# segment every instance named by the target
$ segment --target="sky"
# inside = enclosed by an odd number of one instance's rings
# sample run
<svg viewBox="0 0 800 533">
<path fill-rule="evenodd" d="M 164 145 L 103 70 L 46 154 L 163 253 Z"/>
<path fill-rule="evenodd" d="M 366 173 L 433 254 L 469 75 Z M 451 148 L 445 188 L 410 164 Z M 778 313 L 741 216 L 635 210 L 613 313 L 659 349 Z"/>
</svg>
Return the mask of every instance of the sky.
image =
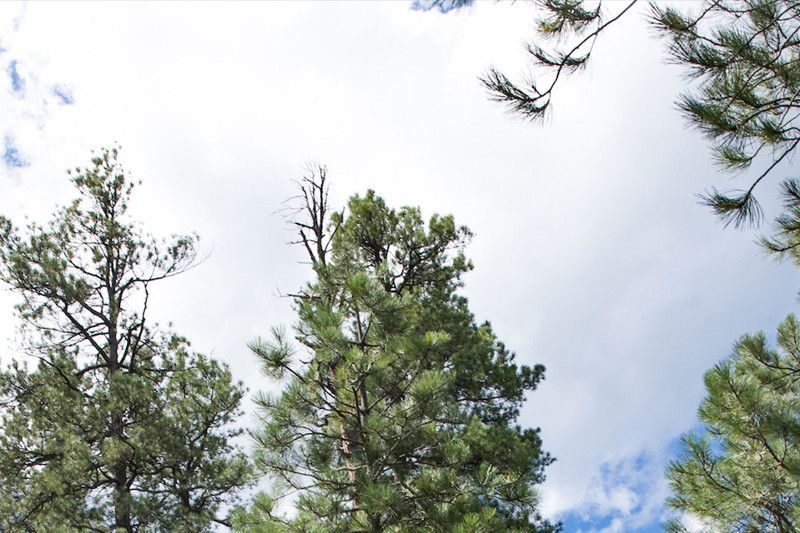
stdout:
<svg viewBox="0 0 800 533">
<path fill-rule="evenodd" d="M 511 74 L 527 72 L 523 43 L 531 37 L 536 13 L 529 3 L 478 3 L 453 13 L 413 10 L 411 1 L 384 2 L 204 3 L 3 3 L 0 13 L 0 212 L 19 222 L 40 220 L 73 197 L 65 170 L 88 162 L 92 150 L 119 142 L 125 167 L 144 183 L 135 191 L 132 212 L 155 235 L 198 232 L 206 260 L 197 268 L 164 284 L 153 295 L 152 316 L 190 338 L 194 348 L 224 360 L 251 391 L 271 389 L 245 344 L 274 325 L 294 323 L 290 300 L 283 298 L 311 276 L 279 211 L 308 162 L 324 163 L 330 171 L 332 205 L 341 207 L 349 196 L 373 188 L 393 206 L 419 205 L 425 214 L 451 213 L 476 234 L 467 251 L 475 265 L 463 288 L 479 321 L 488 320 L 521 361 L 546 365 L 546 381 L 528 399 L 519 422 L 541 428 L 546 449 L 557 458 L 541 488 L 543 514 L 564 522 L 566 532 L 656 532 L 664 511 L 664 466 L 679 452 L 679 435 L 696 427 L 703 372 L 728 355 L 739 335 L 760 330 L 772 332 L 784 316 L 797 310 L 798 275 L 790 265 L 773 263 L 755 244 L 756 232 L 724 229 L 695 196 L 712 185 L 734 187 L 744 179 L 717 173 L 701 135 L 687 128 L 673 103 L 687 84 L 678 67 L 666 64 L 663 47 L 638 12 L 627 17 L 597 43 L 590 67 L 558 87 L 550 117 L 541 125 L 515 119 L 488 98 L 476 78 L 492 64 Z M 15 357 L 13 295 L 0 291 L 0 360 Z M 776 188 L 770 183 L 760 193 L 767 212 L 774 212 Z M 790 173 L 792 164 L 778 168 L 778 176 Z M 248 402 L 246 424 L 255 424 Z"/>
</svg>

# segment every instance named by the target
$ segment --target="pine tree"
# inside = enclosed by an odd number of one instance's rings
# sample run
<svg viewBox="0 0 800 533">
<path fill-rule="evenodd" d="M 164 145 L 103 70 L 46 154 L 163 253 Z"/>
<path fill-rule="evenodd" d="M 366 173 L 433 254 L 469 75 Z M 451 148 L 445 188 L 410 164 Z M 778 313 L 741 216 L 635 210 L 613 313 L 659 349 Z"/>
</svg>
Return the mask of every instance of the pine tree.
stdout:
<svg viewBox="0 0 800 533">
<path fill-rule="evenodd" d="M 701 435 L 684 435 L 684 456 L 669 466 L 668 477 L 674 494 L 667 503 L 677 511 L 690 513 L 706 524 L 709 532 L 791 532 L 800 527 L 800 380 L 800 325 L 793 314 L 778 327 L 778 349 L 771 349 L 763 333 L 744 336 L 736 343 L 732 356 L 709 371 L 704 378 L 707 394 L 699 409 L 700 420 L 706 425 Z M 677 518 L 668 524 L 668 529 L 675 532 L 684 530 Z"/>
<path fill-rule="evenodd" d="M 89 167 L 70 173 L 80 197 L 56 214 L 47 226 L 32 224 L 22 233 L 8 219 L 0 218 L 0 279 L 22 298 L 17 308 L 25 334 L 25 353 L 36 362 L 34 369 L 17 360 L 0 376 L 3 409 L 0 424 L 0 531 L 207 531 L 215 523 L 226 524 L 225 510 L 248 479 L 248 461 L 231 442 L 239 432 L 231 426 L 238 416 L 243 387 L 233 382 L 228 367 L 191 350 L 187 341 L 146 321 L 152 284 L 185 271 L 195 263 L 196 238 L 178 237 L 168 244 L 144 235 L 126 216 L 132 185 L 118 162 L 117 148 L 101 150 Z"/>
<path fill-rule="evenodd" d="M 471 233 L 456 224 L 451 216 L 432 216 L 426 224 L 417 208 L 391 209 L 373 192 L 351 198 L 346 212 L 329 212 L 324 167 L 302 181 L 302 204 L 294 221 L 315 273 L 315 280 L 294 297 L 298 318 L 294 334 L 297 348 L 284 330 L 276 329 L 271 340 L 257 339 L 251 347 L 268 374 L 283 385 L 278 395 L 262 394 L 257 402 L 264 425 L 256 434 L 256 464 L 276 484 L 273 493 L 260 495 L 251 509 L 238 515 L 238 527 L 244 531 L 462 531 L 556 531 L 560 528 L 540 518 L 535 485 L 544 481 L 543 468 L 553 460 L 542 448 L 538 429 L 522 429 L 515 423 L 526 392 L 534 389 L 543 378 L 544 367 L 516 365 L 514 356 L 496 337 L 489 323 L 477 324 L 465 298 L 458 293 L 464 274 L 472 268 L 462 250 Z M 279 505 L 282 496 L 294 495 L 295 514 L 281 515 Z"/>
</svg>

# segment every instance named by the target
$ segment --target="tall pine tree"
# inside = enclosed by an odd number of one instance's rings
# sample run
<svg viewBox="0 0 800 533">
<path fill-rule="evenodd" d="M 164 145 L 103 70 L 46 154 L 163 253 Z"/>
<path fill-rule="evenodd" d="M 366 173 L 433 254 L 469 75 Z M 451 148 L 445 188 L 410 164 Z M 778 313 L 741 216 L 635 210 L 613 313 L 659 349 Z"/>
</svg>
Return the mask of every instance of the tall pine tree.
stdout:
<svg viewBox="0 0 800 533">
<path fill-rule="evenodd" d="M 195 263 L 195 238 L 179 237 L 167 244 L 143 235 L 127 214 L 132 185 L 117 160 L 117 148 L 99 152 L 89 167 L 70 174 L 80 196 L 44 226 L 32 224 L 22 233 L 0 217 L 0 279 L 22 298 L 17 308 L 24 328 L 27 354 L 36 362 L 34 369 L 16 360 L 0 377 L 3 408 L 0 426 L 0 531 L 205 531 L 227 522 L 226 509 L 248 477 L 249 464 L 231 441 L 240 432 L 230 426 L 238 417 L 243 388 L 232 381 L 228 367 L 190 350 L 186 340 L 151 325 L 146 318 L 152 284 L 181 273 Z"/>
<path fill-rule="evenodd" d="M 373 191 L 350 199 L 346 212 L 329 212 L 324 167 L 301 182 L 301 204 L 294 222 L 313 267 L 316 278 L 294 297 L 298 318 L 293 343 L 285 331 L 276 328 L 273 340 L 255 340 L 251 347 L 268 374 L 281 381 L 279 395 L 262 394 L 258 402 L 264 426 L 256 433 L 256 463 L 275 484 L 272 495 L 262 494 L 250 510 L 239 515 L 238 524 L 243 531 L 464 531 L 555 531 L 559 529 L 539 516 L 535 486 L 544 480 L 543 469 L 553 461 L 542 449 L 538 429 L 524 429 L 515 424 L 525 395 L 543 380 L 544 367 L 515 364 L 515 356 L 498 340 L 488 323 L 477 324 L 458 288 L 471 265 L 462 251 L 471 233 L 448 216 L 432 216 L 426 224 L 417 208 L 390 209 Z M 294 513 L 280 514 L 278 504 L 282 496 L 293 500 Z"/>
</svg>

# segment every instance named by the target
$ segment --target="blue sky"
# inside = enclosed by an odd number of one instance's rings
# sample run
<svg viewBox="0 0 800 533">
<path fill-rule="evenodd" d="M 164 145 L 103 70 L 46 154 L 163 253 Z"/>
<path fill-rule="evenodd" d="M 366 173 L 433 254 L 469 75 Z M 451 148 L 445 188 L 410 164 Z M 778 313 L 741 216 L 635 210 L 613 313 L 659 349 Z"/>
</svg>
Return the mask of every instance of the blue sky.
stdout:
<svg viewBox="0 0 800 533">
<path fill-rule="evenodd" d="M 557 459 L 541 489 L 543 511 L 576 532 L 657 531 L 668 491 L 662 474 L 681 434 L 695 427 L 704 371 L 728 354 L 739 335 L 761 329 L 771 333 L 786 313 L 797 310 L 798 275 L 789 265 L 774 265 L 755 245 L 756 232 L 724 230 L 694 196 L 709 187 L 742 184 L 743 179 L 721 174 L 712 166 L 705 140 L 684 125 L 672 102 L 687 83 L 676 67 L 665 64 L 663 50 L 644 25 L 641 13 L 631 16 L 597 44 L 590 68 L 566 82 L 554 99 L 552 115 L 540 126 L 513 119 L 487 97 L 476 78 L 493 64 L 510 74 L 526 72 L 523 44 L 529 38 L 535 11 L 526 3 L 479 3 L 447 13 L 411 9 L 411 2 L 240 3 L 236 4 L 0 4 L 0 113 L 0 191 L 0 213 L 40 220 L 71 196 L 64 170 L 86 163 L 93 148 L 120 142 L 126 168 L 143 181 L 132 207 L 156 235 L 198 231 L 209 256 L 201 266 L 163 286 L 153 301 L 154 316 L 189 337 L 195 347 L 225 360 L 252 391 L 268 389 L 245 345 L 273 325 L 293 323 L 292 307 L 278 294 L 292 291 L 309 276 L 278 211 L 307 161 L 324 162 L 330 169 L 333 202 L 340 206 L 349 195 L 373 187 L 393 205 L 420 205 L 425 213 L 451 213 L 476 233 L 468 251 L 475 264 L 464 289 L 479 320 L 490 320 L 501 338 L 525 362 L 546 364 L 547 380 L 530 397 L 520 417 L 523 424 L 541 427 L 545 446 Z M 0 291 L 0 360 L 15 355 L 11 296 Z M 775 212 L 776 190 L 768 183 L 761 195 L 767 213 Z"/>
<path fill-rule="evenodd" d="M 577 517 L 571 512 L 562 518 L 562 522 L 564 530 L 573 532 L 584 531 L 594 531 L 613 528 L 615 525 L 615 520 L 621 520 L 618 518 L 610 515 L 605 517 L 589 517 L 585 518 Z M 655 533 L 663 530 L 658 523 L 653 523 L 636 529 L 626 529 L 623 531 L 635 531 L 639 533 Z"/>
<path fill-rule="evenodd" d="M 18 59 L 12 59 L 8 64 L 6 70 L 12 93 L 18 95 L 22 95 L 24 92 L 24 81 L 18 71 Z"/>
</svg>

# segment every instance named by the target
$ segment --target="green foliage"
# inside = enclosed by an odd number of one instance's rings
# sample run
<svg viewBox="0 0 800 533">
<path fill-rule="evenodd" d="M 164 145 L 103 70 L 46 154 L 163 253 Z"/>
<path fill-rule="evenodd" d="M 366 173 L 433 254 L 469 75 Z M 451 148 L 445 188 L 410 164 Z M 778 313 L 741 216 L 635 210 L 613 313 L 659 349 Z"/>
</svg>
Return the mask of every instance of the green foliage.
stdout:
<svg viewBox="0 0 800 533">
<path fill-rule="evenodd" d="M 270 376 L 284 376 L 282 392 L 276 397 L 258 398 L 263 425 L 256 435 L 256 463 L 276 484 L 271 498 L 264 494 L 251 509 L 240 511 L 235 523 L 242 531 L 557 531 L 537 514 L 535 485 L 544 480 L 543 469 L 553 460 L 542 449 L 538 430 L 522 429 L 514 424 L 527 391 L 534 390 L 543 377 L 544 367 L 517 365 L 514 357 L 495 336 L 489 324 L 476 324 L 464 297 L 458 294 L 463 274 L 472 268 L 462 250 L 471 233 L 448 216 L 432 216 L 426 223 L 417 208 L 391 209 L 373 191 L 351 198 L 346 212 L 296 221 L 307 249 L 314 251 L 318 242 L 330 243 L 329 253 L 311 253 L 316 279 L 295 299 L 299 320 L 295 328 L 296 358 L 283 331 L 276 329 L 274 342 L 257 341 L 251 346 Z M 321 182 L 312 178 L 304 182 L 305 199 L 325 193 L 323 168 Z M 285 516 L 280 513 L 281 496 L 292 494 L 297 515 Z"/>
<path fill-rule="evenodd" d="M 732 356 L 708 372 L 705 377 L 707 395 L 700 406 L 699 415 L 706 428 L 703 435 L 684 435 L 684 456 L 669 466 L 668 476 L 674 495 L 667 503 L 676 510 L 690 513 L 705 521 L 709 531 L 751 532 L 794 532 L 800 523 L 800 401 L 800 324 L 792 314 L 778 327 L 778 350 L 770 349 L 763 333 L 744 336 L 736 344 Z M 681 531 L 680 523 L 673 521 L 669 525 L 672 531 Z"/>
<path fill-rule="evenodd" d="M 713 190 L 704 199 L 727 223 L 738 225 L 760 218 L 761 213 L 754 196 L 754 189 L 763 178 L 795 149 L 800 140 L 794 120 L 799 101 L 800 73 L 796 60 L 800 47 L 800 7 L 794 2 L 782 0 L 749 0 L 745 2 L 708 2 L 696 13 L 683 13 L 674 7 L 653 7 L 652 22 L 668 41 L 671 60 L 687 67 L 690 75 L 698 80 L 697 90 L 682 96 L 678 103 L 685 116 L 715 143 L 715 157 L 722 167 L 731 170 L 747 169 L 760 153 L 771 153 L 772 163 L 744 190 L 726 194 Z"/>
<path fill-rule="evenodd" d="M 606 20 L 601 2 L 587 2 L 583 0 L 536 0 L 541 14 L 536 22 L 536 34 L 541 39 L 527 44 L 526 48 L 538 75 L 528 78 L 522 83 L 514 82 L 495 67 L 491 67 L 481 80 L 493 100 L 504 103 L 512 113 L 527 120 L 542 120 L 550 108 L 554 90 L 564 75 L 582 69 L 587 65 L 598 37 L 611 25 L 627 13 L 635 5 L 636 0 L 628 1 L 612 16 Z M 552 45 L 554 39 L 558 44 Z"/>
<path fill-rule="evenodd" d="M 195 237 L 177 237 L 170 243 L 161 243 L 141 234 L 125 217 L 132 186 L 117 161 L 117 149 L 103 150 L 87 169 L 76 169 L 72 179 L 80 197 L 57 214 L 46 228 L 32 223 L 23 235 L 6 219 L 0 217 L 0 278 L 22 298 L 18 308 L 26 338 L 26 352 L 37 362 L 34 369 L 15 361 L 0 377 L 3 414 L 0 423 L 0 530 L 9 531 L 203 531 L 227 520 L 220 514 L 239 488 L 248 481 L 249 464 L 231 442 L 240 431 L 232 429 L 243 393 L 242 385 L 233 383 L 227 366 L 190 351 L 186 340 L 147 326 L 146 314 L 151 283 L 179 274 L 192 265 L 195 255 Z"/>
</svg>

